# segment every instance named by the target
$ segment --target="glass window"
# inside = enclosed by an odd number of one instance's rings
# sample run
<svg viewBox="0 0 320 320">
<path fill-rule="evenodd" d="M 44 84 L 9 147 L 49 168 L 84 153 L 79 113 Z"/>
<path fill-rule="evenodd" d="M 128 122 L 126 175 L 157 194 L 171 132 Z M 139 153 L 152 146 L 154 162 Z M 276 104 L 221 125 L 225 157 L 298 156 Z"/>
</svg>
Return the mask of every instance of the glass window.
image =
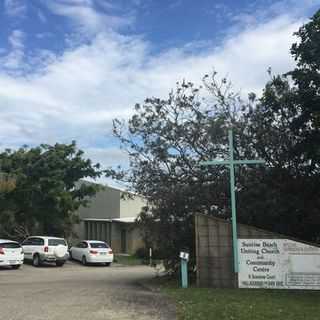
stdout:
<svg viewBox="0 0 320 320">
<path fill-rule="evenodd" d="M 82 242 L 82 244 L 81 248 L 88 248 L 88 246 L 87 242 Z"/>
<path fill-rule="evenodd" d="M 33 238 L 32 240 L 32 244 L 30 245 L 39 246 L 45 245 L 44 244 L 44 239 L 40 238 Z"/>
<path fill-rule="evenodd" d="M 24 240 L 22 244 L 23 245 L 31 245 L 32 241 L 33 240 L 29 238 L 25 240 Z"/>
<path fill-rule="evenodd" d="M 20 244 L 18 243 L 13 243 L 10 242 L 6 243 L 0 243 L 0 247 L 3 248 L 10 249 L 14 249 L 21 248 Z"/>
<path fill-rule="evenodd" d="M 109 248 L 109 246 L 105 243 L 101 243 L 95 242 L 93 243 L 94 242 L 90 243 L 90 247 L 93 248 Z"/>
<path fill-rule="evenodd" d="M 64 239 L 49 239 L 48 241 L 48 245 L 51 246 L 56 246 L 60 245 L 67 246 L 67 245 Z"/>
</svg>

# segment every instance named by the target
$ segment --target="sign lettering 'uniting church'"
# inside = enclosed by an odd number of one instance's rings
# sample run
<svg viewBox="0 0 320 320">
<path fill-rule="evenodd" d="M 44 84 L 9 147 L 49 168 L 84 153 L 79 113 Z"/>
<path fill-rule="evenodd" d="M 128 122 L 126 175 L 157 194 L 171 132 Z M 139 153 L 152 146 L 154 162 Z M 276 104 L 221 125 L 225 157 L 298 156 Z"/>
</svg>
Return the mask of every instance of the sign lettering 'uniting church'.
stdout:
<svg viewBox="0 0 320 320">
<path fill-rule="evenodd" d="M 214 160 L 204 161 L 200 163 L 202 166 L 221 165 L 227 165 L 230 170 L 231 212 L 232 210 L 232 230 L 233 252 L 234 273 L 238 275 L 238 286 L 241 288 L 256 288 L 301 289 L 315 289 L 320 290 L 320 248 L 290 240 L 278 239 L 239 239 L 237 229 L 236 203 L 235 190 L 235 174 L 234 169 L 235 165 L 265 164 L 264 160 L 234 160 L 233 134 L 232 129 L 229 129 L 229 160 Z"/>
<path fill-rule="evenodd" d="M 284 289 L 303 289 L 320 290 L 320 248 L 291 240 L 283 239 L 238 239 L 239 269 L 238 279 L 240 288 L 261 288 Z"/>
</svg>

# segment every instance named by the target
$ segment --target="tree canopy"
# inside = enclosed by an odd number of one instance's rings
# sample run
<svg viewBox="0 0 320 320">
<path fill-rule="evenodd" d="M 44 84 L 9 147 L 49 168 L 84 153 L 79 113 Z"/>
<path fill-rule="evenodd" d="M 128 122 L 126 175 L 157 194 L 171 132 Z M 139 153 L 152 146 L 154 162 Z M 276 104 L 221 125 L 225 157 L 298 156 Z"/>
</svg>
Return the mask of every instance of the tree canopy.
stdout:
<svg viewBox="0 0 320 320">
<path fill-rule="evenodd" d="M 79 184 L 80 179 L 87 177 L 95 178 L 100 176 L 99 164 L 93 165 L 90 160 L 83 158 L 83 151 L 77 149 L 75 142 L 68 144 L 42 145 L 32 148 L 22 148 L 16 151 L 8 150 L 0 154 L 0 164 L 2 174 L 9 174 L 15 176 L 15 187 L 10 190 L 1 193 L 0 210 L 0 235 L 8 237 L 20 239 L 30 234 L 36 233 L 50 235 L 70 235 L 73 223 L 77 221 L 76 211 L 81 205 L 85 206 L 97 190 L 97 186 L 92 184 Z"/>
<path fill-rule="evenodd" d="M 140 215 L 140 224 L 143 228 L 146 242 L 154 243 L 173 262 L 180 248 L 187 246 L 193 251 L 193 215 L 197 212 L 217 215 L 228 219 L 230 216 L 228 178 L 226 167 L 199 167 L 199 161 L 210 159 L 221 159 L 228 157 L 227 140 L 227 129 L 232 127 L 235 134 L 236 158 L 265 158 L 266 166 L 255 167 L 243 166 L 236 171 L 239 221 L 300 238 L 313 241 L 320 241 L 318 233 L 320 225 L 320 196 L 317 184 L 320 180 L 319 172 L 320 140 L 319 112 L 320 108 L 320 11 L 318 11 L 308 23 L 297 31 L 298 42 L 292 45 L 291 52 L 297 63 L 295 69 L 284 75 L 272 75 L 260 98 L 251 93 L 248 100 L 242 100 L 239 94 L 233 92 L 230 83 L 225 79 L 218 81 L 216 73 L 204 77 L 202 87 L 195 87 L 192 83 L 184 82 L 177 84 L 176 90 L 172 91 L 167 99 L 149 98 L 141 105 L 136 105 L 134 114 L 129 121 L 114 120 L 114 134 L 120 141 L 123 149 L 127 151 L 130 161 L 129 170 L 110 170 L 107 175 L 124 181 L 137 192 L 146 197 L 149 204 Z"/>
</svg>

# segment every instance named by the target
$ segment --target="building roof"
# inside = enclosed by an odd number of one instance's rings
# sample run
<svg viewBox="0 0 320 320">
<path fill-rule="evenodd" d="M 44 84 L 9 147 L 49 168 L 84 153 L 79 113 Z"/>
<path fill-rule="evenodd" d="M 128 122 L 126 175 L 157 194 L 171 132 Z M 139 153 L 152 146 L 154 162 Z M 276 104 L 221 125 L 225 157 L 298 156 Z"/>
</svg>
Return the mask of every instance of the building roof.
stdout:
<svg viewBox="0 0 320 320">
<path fill-rule="evenodd" d="M 81 219 L 84 221 L 101 222 L 117 222 L 130 223 L 134 223 L 136 219 L 136 217 L 125 217 L 123 218 L 112 218 L 107 219 L 93 218 L 87 218 Z"/>
<path fill-rule="evenodd" d="M 134 221 L 138 218 L 136 217 L 125 217 L 123 218 L 118 218 L 112 219 L 112 221 L 121 222 L 127 223 L 131 223 L 136 222 Z"/>
</svg>

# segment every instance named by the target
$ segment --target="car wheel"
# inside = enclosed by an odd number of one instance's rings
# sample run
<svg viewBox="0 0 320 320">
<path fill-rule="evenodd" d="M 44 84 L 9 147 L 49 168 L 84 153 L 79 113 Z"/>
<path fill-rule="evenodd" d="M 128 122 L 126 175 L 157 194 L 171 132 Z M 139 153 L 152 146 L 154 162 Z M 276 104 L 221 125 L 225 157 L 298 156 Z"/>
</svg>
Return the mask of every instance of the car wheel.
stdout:
<svg viewBox="0 0 320 320">
<path fill-rule="evenodd" d="M 36 254 L 33 256 L 33 260 L 32 262 L 33 266 L 38 267 L 42 264 L 41 263 L 40 258 L 38 254 Z"/>
<path fill-rule="evenodd" d="M 111 263 L 110 262 L 108 262 L 104 264 L 106 265 L 104 266 L 110 267 Z"/>
<path fill-rule="evenodd" d="M 83 256 L 81 261 L 82 261 L 83 266 L 84 265 L 87 265 L 87 261 L 85 256 Z"/>
<path fill-rule="evenodd" d="M 62 267 L 64 265 L 65 261 L 56 261 L 56 266 L 58 267 Z"/>
<path fill-rule="evenodd" d="M 21 265 L 12 265 L 12 267 L 11 265 L 12 269 L 19 269 Z"/>
</svg>

